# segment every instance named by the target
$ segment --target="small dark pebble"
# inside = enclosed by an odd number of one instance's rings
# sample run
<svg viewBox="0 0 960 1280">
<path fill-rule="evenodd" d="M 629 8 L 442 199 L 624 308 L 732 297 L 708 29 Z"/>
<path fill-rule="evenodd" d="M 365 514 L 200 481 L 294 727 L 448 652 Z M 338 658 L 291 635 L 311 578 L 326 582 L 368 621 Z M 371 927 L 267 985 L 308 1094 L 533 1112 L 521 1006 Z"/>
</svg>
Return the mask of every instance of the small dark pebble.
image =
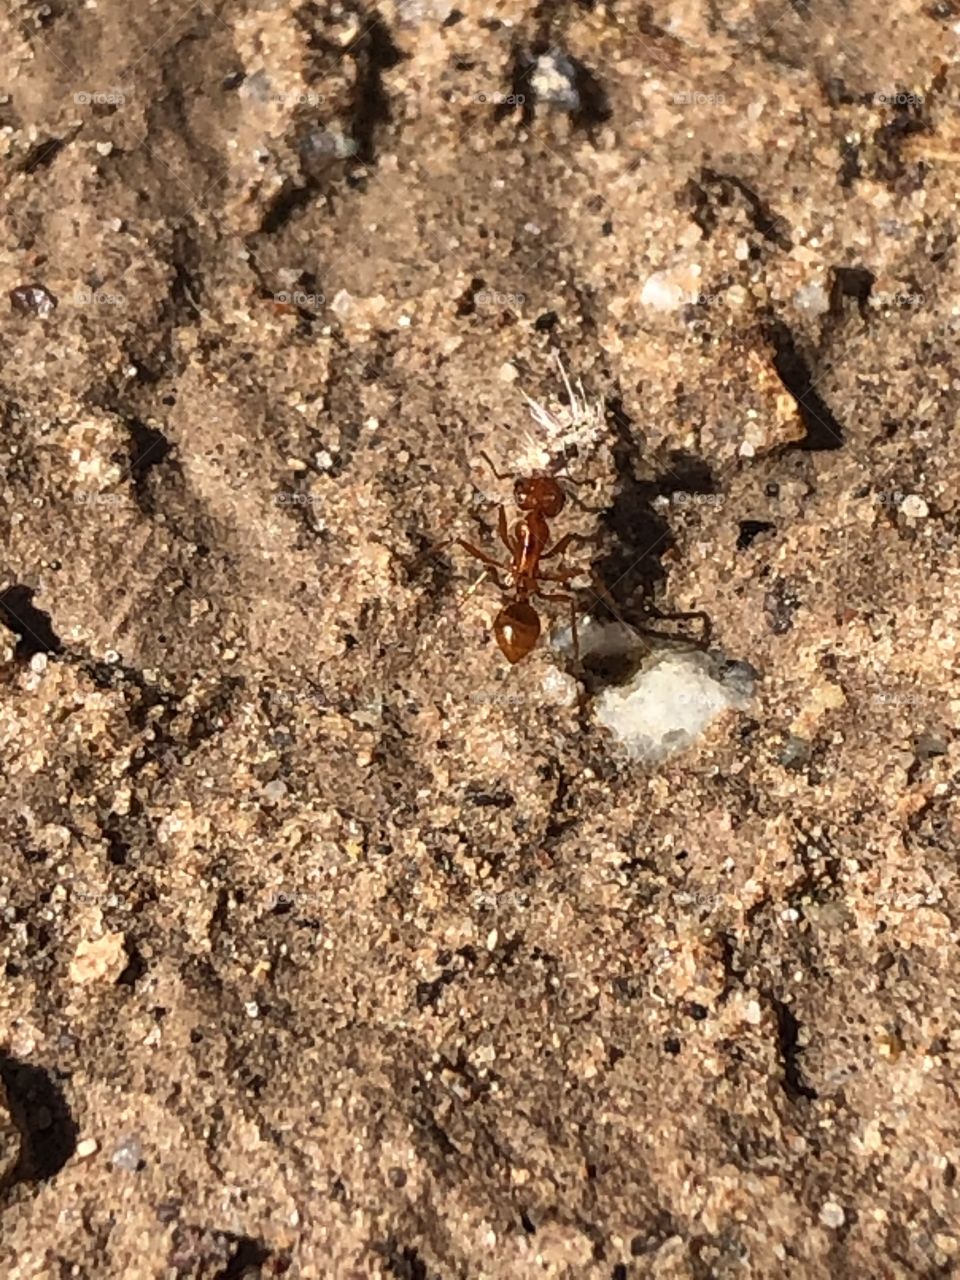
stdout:
<svg viewBox="0 0 960 1280">
<path fill-rule="evenodd" d="M 914 738 L 913 746 L 914 754 L 918 760 L 924 760 L 945 755 L 948 750 L 948 742 L 939 735 L 923 731 Z"/>
<path fill-rule="evenodd" d="M 783 767 L 793 769 L 800 769 L 809 762 L 812 752 L 811 744 L 806 740 L 795 735 L 790 735 L 779 756 L 779 762 Z"/>
<path fill-rule="evenodd" d="M 58 302 L 54 295 L 42 285 L 31 284 L 18 286 L 11 290 L 9 296 L 12 310 L 17 314 L 35 316 L 46 319 L 57 308 Z"/>
</svg>

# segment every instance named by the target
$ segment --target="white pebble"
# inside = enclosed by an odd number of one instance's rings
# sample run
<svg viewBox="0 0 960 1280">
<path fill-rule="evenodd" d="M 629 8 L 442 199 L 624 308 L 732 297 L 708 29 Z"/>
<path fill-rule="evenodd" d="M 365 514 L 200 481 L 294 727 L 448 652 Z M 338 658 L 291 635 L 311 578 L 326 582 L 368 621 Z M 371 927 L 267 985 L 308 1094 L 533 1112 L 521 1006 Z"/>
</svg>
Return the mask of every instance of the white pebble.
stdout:
<svg viewBox="0 0 960 1280">
<path fill-rule="evenodd" d="M 283 800 L 287 793 L 288 788 L 282 780 L 275 779 L 264 786 L 262 790 L 262 796 L 265 803 L 270 804 L 276 804 Z"/>
<path fill-rule="evenodd" d="M 46 653 L 36 653 L 31 656 L 29 664 L 32 671 L 36 673 L 41 673 L 46 669 L 48 661 Z"/>
<path fill-rule="evenodd" d="M 921 519 L 927 517 L 929 513 L 929 508 L 927 502 L 919 495 L 915 494 L 911 494 L 904 497 L 900 504 L 900 510 L 902 514 L 910 518 Z"/>
<path fill-rule="evenodd" d="M 829 310 L 830 304 L 828 293 L 821 282 L 816 282 L 799 287 L 795 292 L 794 300 L 797 307 L 814 316 L 826 314 Z"/>
<path fill-rule="evenodd" d="M 355 308 L 355 301 L 351 294 L 345 289 L 341 289 L 335 295 L 331 304 L 331 309 L 338 318 L 344 319 L 350 315 Z"/>
<path fill-rule="evenodd" d="M 743 663 L 740 671 L 734 663 L 721 670 L 710 656 L 699 651 L 683 652 L 666 649 L 651 654 L 639 671 L 626 684 L 605 689 L 596 702 L 596 719 L 616 737 L 635 758 L 656 762 L 692 745 L 715 717 L 732 708 L 747 712 L 752 697 L 755 672 Z"/>
<path fill-rule="evenodd" d="M 139 1167 L 142 1155 L 142 1148 L 138 1139 L 133 1136 L 128 1136 L 122 1140 L 115 1150 L 112 1156 L 112 1163 L 115 1167 L 131 1172 L 136 1172 Z"/>
<path fill-rule="evenodd" d="M 837 1229 L 843 1226 L 845 1221 L 845 1213 L 841 1206 L 832 1201 L 826 1201 L 820 1209 L 819 1218 L 822 1224 L 833 1229 Z"/>
<path fill-rule="evenodd" d="M 669 311 L 678 309 L 684 302 L 687 296 L 684 289 L 664 272 L 655 272 L 645 280 L 640 299 L 641 304 L 660 311 Z"/>
<path fill-rule="evenodd" d="M 577 111 L 580 106 L 580 96 L 576 86 L 576 71 L 570 59 L 562 53 L 556 51 L 540 55 L 529 80 L 538 101 L 549 103 L 568 112 Z"/>
<path fill-rule="evenodd" d="M 76 1147 L 76 1154 L 80 1159 L 88 1158 L 96 1153 L 98 1149 L 98 1142 L 92 1138 L 88 1138 L 80 1141 Z"/>
</svg>

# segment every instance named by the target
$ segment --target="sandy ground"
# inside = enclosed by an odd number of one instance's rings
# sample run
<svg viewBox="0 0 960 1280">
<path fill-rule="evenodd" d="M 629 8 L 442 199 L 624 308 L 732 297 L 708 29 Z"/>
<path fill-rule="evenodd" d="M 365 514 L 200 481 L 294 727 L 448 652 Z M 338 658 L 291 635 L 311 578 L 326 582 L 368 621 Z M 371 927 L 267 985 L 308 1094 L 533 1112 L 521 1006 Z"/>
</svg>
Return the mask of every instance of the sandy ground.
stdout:
<svg viewBox="0 0 960 1280">
<path fill-rule="evenodd" d="M 3 10 L 0 574 L 0 963 L 0 1275 L 11 1280 L 70 1277 L 487 1280 L 953 1275 L 958 1263 L 958 800 L 958 211 L 960 7 L 872 0 L 603 3 L 389 0 L 379 9 L 274 0 L 12 0 Z M 521 392 L 558 404 L 557 353 L 604 407 L 601 434 L 569 464 L 583 484 L 554 527 L 585 535 L 572 561 L 600 570 L 625 617 L 704 611 L 715 651 L 760 673 L 754 708 L 720 719 L 696 747 L 656 768 L 630 759 L 591 716 L 595 688 L 546 644 L 511 668 L 490 638 L 500 598 L 449 537 L 495 547 L 495 502 L 511 498 L 478 456 L 515 470 L 533 425 Z"/>
</svg>

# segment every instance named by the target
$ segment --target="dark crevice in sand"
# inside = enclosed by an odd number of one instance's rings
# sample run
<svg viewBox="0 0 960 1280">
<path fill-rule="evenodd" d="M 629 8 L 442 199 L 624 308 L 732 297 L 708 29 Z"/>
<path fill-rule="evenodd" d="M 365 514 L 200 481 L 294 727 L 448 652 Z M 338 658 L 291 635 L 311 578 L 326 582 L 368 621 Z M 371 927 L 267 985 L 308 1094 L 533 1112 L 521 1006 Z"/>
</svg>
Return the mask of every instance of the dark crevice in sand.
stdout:
<svg viewBox="0 0 960 1280">
<path fill-rule="evenodd" d="M 792 1010 L 783 1002 L 770 994 L 769 999 L 777 1020 L 777 1033 L 778 1053 L 783 1073 L 781 1083 L 784 1091 L 791 1100 L 817 1100 L 818 1093 L 803 1080 L 799 1059 L 802 1051 L 799 1045 L 799 1023 Z"/>
<path fill-rule="evenodd" d="M 373 1245 L 374 1251 L 384 1258 L 390 1274 L 400 1280 L 441 1280 L 440 1274 L 428 1272 L 427 1266 L 416 1248 L 400 1245 L 393 1237 L 384 1242 L 378 1242 Z"/>
<path fill-rule="evenodd" d="M 535 61 L 529 52 L 520 45 L 515 45 L 512 54 L 510 66 L 510 81 L 509 92 L 504 96 L 504 100 L 496 104 L 493 114 L 494 121 L 498 123 L 520 108 L 520 123 L 524 126 L 529 126 L 533 123 L 535 116 L 534 98 L 529 81 L 530 76 L 535 66 Z"/>
<path fill-rule="evenodd" d="M 34 606 L 32 602 L 35 593 L 33 589 L 21 584 L 15 584 L 0 593 L 0 623 L 19 637 L 15 652 L 17 659 L 28 660 L 35 654 L 60 654 L 63 650 L 63 645 L 53 628 L 50 614 Z"/>
<path fill-rule="evenodd" d="M 271 1264 L 270 1274 L 279 1277 L 286 1273 L 289 1263 L 285 1255 L 275 1253 L 262 1239 L 188 1224 L 180 1224 L 175 1229 L 169 1263 L 177 1277 L 209 1275 L 212 1280 L 244 1280 L 253 1275 L 264 1275 L 263 1268 Z M 179 1213 L 180 1206 L 170 1205 L 165 1211 Z"/>
<path fill-rule="evenodd" d="M 688 204 L 694 221 L 708 239 L 719 222 L 718 210 L 732 205 L 739 195 L 753 228 L 767 241 L 783 251 L 789 251 L 793 247 L 788 224 L 747 182 L 736 175 L 705 167 L 700 170 L 699 181 L 690 179 L 679 195 L 680 202 Z"/>
<path fill-rule="evenodd" d="M 201 250 L 196 236 L 185 225 L 177 228 L 174 237 L 174 247 L 171 261 L 174 272 L 174 278 L 170 290 L 167 320 L 172 329 L 182 324 L 195 324 L 200 320 L 203 287 L 199 270 Z"/>
<path fill-rule="evenodd" d="M 22 1137 L 20 1158 L 10 1177 L 11 1184 L 22 1182 L 44 1182 L 54 1177 L 75 1153 L 78 1130 L 69 1106 L 54 1073 L 39 1065 L 24 1063 L 0 1051 L 0 1075 L 6 1088 L 12 1118 Z"/>
<path fill-rule="evenodd" d="M 351 47 L 351 54 L 357 59 L 358 73 L 353 110 L 352 134 L 357 146 L 357 157 L 364 165 L 373 165 L 376 160 L 375 140 L 378 129 L 389 122 L 391 118 L 389 97 L 383 84 L 383 73 L 398 65 L 403 55 L 393 41 L 388 28 L 375 11 L 371 19 L 364 18 L 364 32 Z"/>
<path fill-rule="evenodd" d="M 48 168 L 62 151 L 80 132 L 79 127 L 66 137 L 49 137 L 41 140 L 31 148 L 21 162 L 19 169 L 26 174 L 34 174 L 40 170 Z"/>
<path fill-rule="evenodd" d="M 131 417 L 125 421 L 131 437 L 129 471 L 133 481 L 135 494 L 138 505 L 145 514 L 152 514 L 156 508 L 148 483 L 148 477 L 152 469 L 165 461 L 171 451 L 171 446 L 167 438 L 161 431 L 148 426 L 137 418 Z"/>
<path fill-rule="evenodd" d="M 847 299 L 853 299 L 862 317 L 866 315 L 875 280 L 874 274 L 868 269 L 861 267 L 834 267 L 832 275 L 830 294 L 830 311 L 833 316 L 842 315 L 845 311 Z"/>
<path fill-rule="evenodd" d="M 839 450 L 845 444 L 845 435 L 843 427 L 816 389 L 818 379 L 809 363 L 801 352 L 794 336 L 786 324 L 777 319 L 771 319 L 766 326 L 765 336 L 774 351 L 774 367 L 785 388 L 794 398 L 807 434 L 796 447 L 804 450 L 817 451 Z"/>
<path fill-rule="evenodd" d="M 608 534 L 611 549 L 596 562 L 597 573 L 619 609 L 626 612 L 627 622 L 638 588 L 643 598 L 650 598 L 666 576 L 661 559 L 674 543 L 667 524 L 654 509 L 653 502 L 662 489 L 655 480 L 638 479 L 634 469 L 641 456 L 642 443 L 632 430 L 632 423 L 619 400 L 608 401 L 609 414 L 617 433 L 613 454 L 619 481 L 613 503 L 599 518 L 604 531 Z"/>
<path fill-rule="evenodd" d="M 574 85 L 580 105 L 573 115 L 574 124 L 587 129 L 604 123 L 610 119 L 613 114 L 608 95 L 602 83 L 595 73 L 585 64 L 575 57 L 570 56 L 569 60 L 574 71 Z"/>
<path fill-rule="evenodd" d="M 287 180 L 268 204 L 259 227 L 260 235 L 275 235 L 283 229 L 299 211 L 305 208 L 314 200 L 321 189 L 319 183 L 311 182 L 301 185 Z"/>
</svg>

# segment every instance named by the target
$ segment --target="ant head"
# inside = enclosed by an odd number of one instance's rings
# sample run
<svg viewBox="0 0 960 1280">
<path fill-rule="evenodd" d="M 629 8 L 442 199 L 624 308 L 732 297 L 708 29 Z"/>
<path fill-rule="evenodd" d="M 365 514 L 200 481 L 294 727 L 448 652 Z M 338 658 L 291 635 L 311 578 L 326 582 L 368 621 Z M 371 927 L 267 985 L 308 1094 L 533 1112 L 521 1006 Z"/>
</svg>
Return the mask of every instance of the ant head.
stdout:
<svg viewBox="0 0 960 1280">
<path fill-rule="evenodd" d="M 562 510 L 565 504 L 565 494 L 559 482 L 553 477 L 545 474 L 518 478 L 515 483 L 515 501 L 520 510 L 538 510 L 547 518 L 556 517 Z"/>
</svg>

